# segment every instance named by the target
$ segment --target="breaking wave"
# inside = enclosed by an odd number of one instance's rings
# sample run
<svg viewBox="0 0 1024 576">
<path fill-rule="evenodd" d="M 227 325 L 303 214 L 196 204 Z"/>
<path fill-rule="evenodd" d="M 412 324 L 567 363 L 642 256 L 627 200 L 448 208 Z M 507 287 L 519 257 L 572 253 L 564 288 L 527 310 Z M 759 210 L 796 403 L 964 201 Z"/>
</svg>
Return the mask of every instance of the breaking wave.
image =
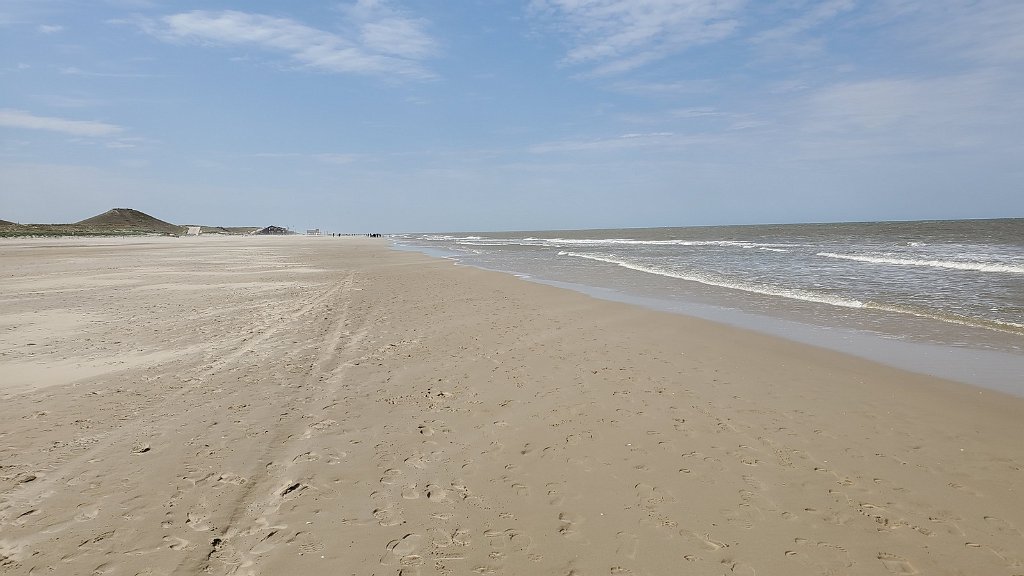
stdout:
<svg viewBox="0 0 1024 576">
<path fill-rule="evenodd" d="M 844 254 L 829 252 L 818 252 L 816 256 L 845 260 L 879 264 L 885 264 L 905 266 L 920 266 L 958 270 L 1018 274 L 1024 274 L 1024 265 L 1019 265 L 999 263 L 971 262 L 941 260 L 931 259 L 932 260 L 899 258 L 887 256 L 868 256 Z"/>
</svg>

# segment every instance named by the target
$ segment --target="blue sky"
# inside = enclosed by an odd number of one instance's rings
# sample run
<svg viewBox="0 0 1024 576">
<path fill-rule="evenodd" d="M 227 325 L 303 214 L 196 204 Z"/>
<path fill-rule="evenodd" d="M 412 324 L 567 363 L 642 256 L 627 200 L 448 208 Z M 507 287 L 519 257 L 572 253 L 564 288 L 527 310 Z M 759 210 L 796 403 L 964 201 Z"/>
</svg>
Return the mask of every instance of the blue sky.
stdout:
<svg viewBox="0 0 1024 576">
<path fill-rule="evenodd" d="M 175 223 L 317 227 L 332 231 L 435 231 L 696 225 L 700 224 L 1024 216 L 1024 1 L 950 0 L 654 0 L 390 1 L 324 2 L 108 0 L 0 0 L 0 219 L 28 222 L 72 222 L 114 207 L 134 207 Z"/>
</svg>

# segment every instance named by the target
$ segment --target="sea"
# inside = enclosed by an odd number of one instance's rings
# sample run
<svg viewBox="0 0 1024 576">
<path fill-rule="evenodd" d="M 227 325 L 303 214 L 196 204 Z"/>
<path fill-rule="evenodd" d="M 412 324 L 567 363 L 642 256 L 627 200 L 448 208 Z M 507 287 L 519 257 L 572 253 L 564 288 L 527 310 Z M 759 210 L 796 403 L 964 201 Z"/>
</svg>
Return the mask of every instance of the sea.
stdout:
<svg viewBox="0 0 1024 576">
<path fill-rule="evenodd" d="M 391 236 L 396 247 L 448 259 L 458 264 L 505 272 L 535 281 L 580 291 L 589 295 L 707 319 L 849 353 L 894 366 L 1024 396 L 1024 219 L 677 227 L 539 231 L 405 234 Z"/>
</svg>

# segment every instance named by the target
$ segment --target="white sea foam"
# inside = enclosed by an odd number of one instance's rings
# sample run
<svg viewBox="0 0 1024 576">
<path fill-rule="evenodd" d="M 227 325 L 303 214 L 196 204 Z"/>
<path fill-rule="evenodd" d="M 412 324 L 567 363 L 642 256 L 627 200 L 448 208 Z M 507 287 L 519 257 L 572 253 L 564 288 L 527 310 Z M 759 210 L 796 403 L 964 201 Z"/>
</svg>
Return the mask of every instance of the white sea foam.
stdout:
<svg viewBox="0 0 1024 576">
<path fill-rule="evenodd" d="M 600 245 L 627 245 L 650 246 L 718 246 L 741 247 L 751 247 L 758 246 L 758 244 L 749 242 L 724 240 L 704 241 L 675 239 L 663 240 L 644 240 L 617 238 L 613 239 L 578 239 L 556 238 L 545 238 L 544 241 L 558 245 L 583 245 L 587 246 Z"/>
<path fill-rule="evenodd" d="M 609 256 L 568 252 L 563 251 L 558 254 L 613 264 L 629 269 L 645 273 L 697 282 L 702 284 L 753 293 L 826 304 L 849 308 L 864 308 L 865 304 L 857 300 L 815 293 L 803 290 L 781 288 L 763 285 L 755 285 L 727 280 L 710 274 L 692 273 L 687 274 L 656 267 L 637 264 Z"/>
<path fill-rule="evenodd" d="M 797 289 L 788 289 L 730 281 L 706 274 L 692 273 L 686 274 L 652 266 L 645 266 L 605 255 L 586 254 L 564 251 L 557 253 L 561 256 L 569 256 L 603 262 L 646 273 L 696 282 L 707 285 L 732 289 L 753 293 L 832 305 L 847 308 L 861 308 L 893 313 L 905 314 L 955 324 L 998 331 L 1013 334 L 1024 334 L 1024 324 L 990 319 L 977 319 L 953 313 L 944 312 L 940 313 L 872 302 L 863 302 L 853 299 L 821 294 Z"/>
<path fill-rule="evenodd" d="M 940 260 L 910 259 L 887 256 L 875 256 L 842 254 L 830 252 L 818 252 L 817 256 L 853 261 L 878 264 L 885 264 L 905 266 L 920 266 L 958 270 L 1019 274 L 1024 274 L 1024 265 L 1007 264 L 1003 263 L 969 262 Z"/>
<path fill-rule="evenodd" d="M 456 243 L 486 246 L 507 246 L 511 245 L 560 247 L 583 246 L 591 247 L 610 246 L 652 246 L 721 247 L 756 248 L 777 252 L 788 252 L 785 248 L 792 246 L 788 244 L 771 244 L 743 241 L 721 240 L 688 240 L 678 239 L 656 240 L 643 240 L 623 238 L 599 239 L 577 238 L 538 238 L 534 237 L 518 238 L 485 238 L 471 236 L 467 237 L 449 237 L 444 239 L 452 240 Z M 443 239 L 437 237 L 429 239 Z"/>
</svg>

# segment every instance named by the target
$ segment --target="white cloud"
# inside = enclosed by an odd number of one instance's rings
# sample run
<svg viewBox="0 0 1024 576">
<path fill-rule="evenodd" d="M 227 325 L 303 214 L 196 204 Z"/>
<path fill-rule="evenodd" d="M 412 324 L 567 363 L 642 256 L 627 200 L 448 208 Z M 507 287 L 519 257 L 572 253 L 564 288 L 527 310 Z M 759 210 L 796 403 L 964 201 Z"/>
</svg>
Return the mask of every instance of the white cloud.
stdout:
<svg viewBox="0 0 1024 576">
<path fill-rule="evenodd" d="M 593 65 L 593 75 L 607 75 L 626 72 L 694 46 L 721 40 L 733 34 L 738 24 L 735 18 L 744 0 L 533 0 L 530 11 L 536 18 L 553 21 L 559 31 L 567 35 L 573 44 L 565 58 L 567 65 Z"/>
<path fill-rule="evenodd" d="M 536 154 L 563 153 L 572 152 L 616 152 L 629 149 L 654 148 L 669 148 L 689 145 L 697 142 L 699 138 L 678 136 L 671 132 L 650 132 L 646 133 L 629 133 L 610 138 L 592 139 L 564 140 L 540 143 L 530 147 L 529 152 Z"/>
<path fill-rule="evenodd" d="M 650 133 L 630 133 L 624 134 L 619 136 L 619 138 L 626 139 L 649 138 L 659 138 L 670 137 L 674 135 L 672 132 L 652 132 Z"/>
<path fill-rule="evenodd" d="M 797 127 L 808 154 L 817 157 L 825 155 L 871 156 L 957 150 L 1020 151 L 1019 135 L 1024 128 L 1024 104 L 1005 96 L 1012 91 L 998 72 L 984 71 L 934 78 L 885 78 L 835 84 L 810 93 L 799 102 Z"/>
<path fill-rule="evenodd" d="M 420 62 L 436 52 L 436 44 L 424 31 L 426 21 L 404 17 L 376 3 L 360 2 L 348 12 L 358 30 L 349 37 L 312 27 L 291 19 L 237 11 L 195 11 L 165 16 L 158 22 L 144 21 L 143 29 L 164 41 L 191 41 L 210 44 L 254 46 L 286 54 L 294 61 L 305 67 L 336 73 L 387 74 L 413 78 L 428 78 L 433 76 Z"/>
<path fill-rule="evenodd" d="M 626 79 L 612 83 L 609 88 L 618 92 L 647 96 L 670 97 L 677 97 L 682 95 L 705 94 L 711 93 L 720 88 L 717 81 L 708 79 L 687 80 L 664 82 L 647 82 Z"/>
<path fill-rule="evenodd" d="M 99 71 L 85 70 L 75 67 L 63 67 L 58 70 L 63 75 L 104 78 L 149 78 L 154 76 L 153 74 L 137 73 L 102 72 Z"/>
<path fill-rule="evenodd" d="M 764 31 L 754 37 L 754 42 L 786 41 L 801 33 L 812 29 L 841 15 L 854 9 L 856 5 L 855 0 L 829 0 L 822 2 L 812 2 L 810 6 L 801 5 L 795 10 L 796 16 L 787 20 L 782 24 Z"/>
<path fill-rule="evenodd" d="M 717 117 L 727 116 L 728 115 L 713 108 L 686 108 L 684 109 L 677 109 L 670 112 L 671 116 L 679 118 L 694 118 Z"/>
<path fill-rule="evenodd" d="M 1024 4 L 1018 1 L 988 0 L 967 2 L 947 0 L 943 2 L 925 3 L 930 26 L 937 35 L 931 36 L 932 40 L 949 49 L 966 57 L 985 64 L 1019 64 L 1024 58 Z"/>
<path fill-rule="evenodd" d="M 320 153 L 278 152 L 266 152 L 253 154 L 253 156 L 258 158 L 279 159 L 313 160 L 328 165 L 351 165 L 364 157 L 358 154 L 329 152 Z"/>
<path fill-rule="evenodd" d="M 359 155 L 354 154 L 336 153 L 322 153 L 314 155 L 314 158 L 320 162 L 333 165 L 348 165 L 354 163 L 359 159 Z"/>
<path fill-rule="evenodd" d="M 807 109 L 809 113 L 804 128 L 811 132 L 856 133 L 877 133 L 929 126 L 942 129 L 955 125 L 969 124 L 982 118 L 990 118 L 993 90 L 991 79 L 983 75 L 931 79 L 910 79 L 906 78 L 878 79 L 832 85 L 810 95 Z"/>
<path fill-rule="evenodd" d="M 36 95 L 35 99 L 48 106 L 62 108 L 89 108 L 106 105 L 110 102 L 101 99 L 85 97 L 51 94 L 45 95 Z"/>
<path fill-rule="evenodd" d="M 44 24 L 38 26 L 37 29 L 40 33 L 47 34 L 55 34 L 63 31 L 66 29 L 60 25 L 48 25 Z"/>
<path fill-rule="evenodd" d="M 71 120 L 61 118 L 38 116 L 24 111 L 9 109 L 0 109 L 0 126 L 15 128 L 42 130 L 62 133 L 75 136 L 96 137 L 110 136 L 125 131 L 122 127 L 102 122 L 93 121 Z"/>
<path fill-rule="evenodd" d="M 879 27 L 888 27 L 897 33 L 908 51 L 936 56 L 948 61 L 970 62 L 986 65 L 1000 65 L 1017 63 L 1024 59 L 1024 2 L 997 0 L 875 0 L 860 22 Z"/>
<path fill-rule="evenodd" d="M 341 8 L 359 30 L 359 36 L 363 44 L 367 49 L 381 53 L 412 59 L 423 59 L 434 55 L 437 50 L 436 42 L 424 31 L 429 24 L 425 19 L 409 17 L 380 0 L 358 0 L 355 4 Z"/>
<path fill-rule="evenodd" d="M 303 157 L 303 154 L 295 152 L 287 152 L 283 153 L 273 152 L 266 152 L 264 153 L 257 153 L 253 154 L 254 157 L 261 158 L 270 158 L 274 159 L 283 158 L 296 158 Z"/>
</svg>

